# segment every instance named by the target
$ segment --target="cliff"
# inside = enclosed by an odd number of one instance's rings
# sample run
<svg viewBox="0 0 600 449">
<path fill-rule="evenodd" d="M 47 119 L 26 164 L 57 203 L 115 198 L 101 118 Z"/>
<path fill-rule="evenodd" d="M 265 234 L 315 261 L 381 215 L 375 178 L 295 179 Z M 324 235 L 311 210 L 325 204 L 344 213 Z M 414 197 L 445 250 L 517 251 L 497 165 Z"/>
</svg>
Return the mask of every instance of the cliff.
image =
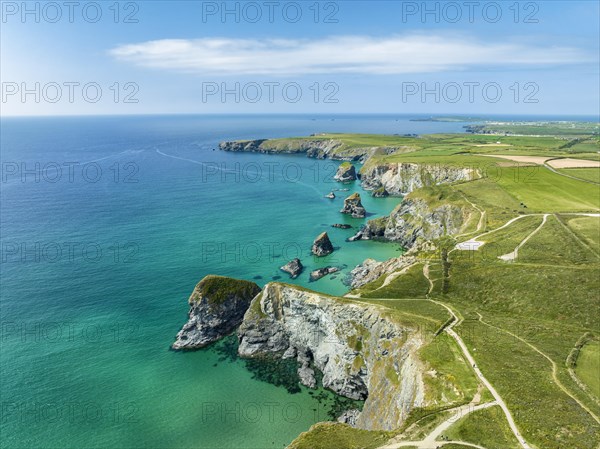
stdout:
<svg viewBox="0 0 600 449">
<path fill-rule="evenodd" d="M 379 239 L 399 242 L 403 247 L 408 249 L 421 242 L 434 240 L 445 235 L 450 235 L 458 233 L 468 220 L 472 210 L 464 205 L 451 202 L 436 204 L 421 198 L 406 198 L 387 216 L 371 220 L 353 237 L 354 240 L 365 239 Z"/>
<path fill-rule="evenodd" d="M 321 159 L 329 159 L 349 161 L 363 161 L 370 155 L 376 152 L 379 148 L 364 148 L 350 147 L 341 141 L 336 139 L 322 138 L 315 137 L 313 138 L 261 139 L 257 140 L 220 142 L 219 147 L 220 150 L 233 152 L 256 152 L 270 154 L 305 154 L 309 157 Z"/>
<path fill-rule="evenodd" d="M 202 279 L 196 286 L 188 300 L 190 307 L 187 322 L 178 333 L 172 347 L 174 349 L 195 349 L 204 347 L 230 333 L 241 323 L 242 319 L 252 300 L 260 291 L 260 287 L 254 283 L 246 281 L 211 275 Z"/>
<path fill-rule="evenodd" d="M 366 211 L 361 202 L 360 194 L 354 193 L 344 200 L 344 205 L 340 212 L 346 214 L 350 214 L 354 218 L 364 218 L 366 215 Z"/>
<path fill-rule="evenodd" d="M 388 194 L 397 195 L 404 195 L 419 188 L 435 185 L 475 179 L 479 177 L 477 170 L 466 167 L 426 164 L 404 163 L 372 163 L 365 166 L 361 169 L 361 180 L 363 188 L 370 190 L 377 190 L 383 188 Z"/>
<path fill-rule="evenodd" d="M 334 176 L 334 180 L 341 182 L 345 182 L 354 181 L 357 179 L 356 171 L 354 165 L 348 162 L 343 162 L 338 168 Z"/>
<path fill-rule="evenodd" d="M 422 369 L 416 353 L 424 343 L 417 329 L 397 324 L 385 314 L 384 309 L 372 305 L 355 303 L 284 284 L 268 283 L 251 304 L 238 331 L 240 355 L 244 357 L 276 356 L 283 357 L 297 355 L 303 372 L 299 373 L 305 384 L 311 385 L 314 376 L 306 372 L 314 367 L 323 373 L 323 385 L 340 394 L 353 399 L 366 399 L 363 410 L 356 420 L 356 427 L 369 430 L 387 430 L 398 428 L 413 407 L 424 406 L 424 385 L 422 379 Z"/>
</svg>

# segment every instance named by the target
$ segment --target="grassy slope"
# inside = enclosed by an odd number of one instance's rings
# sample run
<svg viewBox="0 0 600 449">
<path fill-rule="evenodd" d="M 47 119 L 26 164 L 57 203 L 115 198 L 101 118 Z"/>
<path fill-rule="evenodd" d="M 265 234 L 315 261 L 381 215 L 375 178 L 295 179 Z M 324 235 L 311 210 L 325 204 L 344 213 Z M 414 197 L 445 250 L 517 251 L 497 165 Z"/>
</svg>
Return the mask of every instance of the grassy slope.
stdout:
<svg viewBox="0 0 600 449">
<path fill-rule="evenodd" d="M 600 168 L 570 168 L 568 169 L 560 169 L 559 172 L 582 179 L 593 181 L 600 184 Z"/>
<path fill-rule="evenodd" d="M 578 378 L 588 386 L 592 392 L 598 398 L 600 398 L 600 344 L 597 340 L 586 344 L 582 349 L 579 354 L 575 371 Z"/>
<path fill-rule="evenodd" d="M 476 411 L 463 418 L 447 431 L 445 435 L 451 440 L 464 441 L 483 446 L 489 449 L 515 449 L 520 447 L 517 440 L 512 433 L 499 406 L 495 406 L 490 408 Z"/>
</svg>

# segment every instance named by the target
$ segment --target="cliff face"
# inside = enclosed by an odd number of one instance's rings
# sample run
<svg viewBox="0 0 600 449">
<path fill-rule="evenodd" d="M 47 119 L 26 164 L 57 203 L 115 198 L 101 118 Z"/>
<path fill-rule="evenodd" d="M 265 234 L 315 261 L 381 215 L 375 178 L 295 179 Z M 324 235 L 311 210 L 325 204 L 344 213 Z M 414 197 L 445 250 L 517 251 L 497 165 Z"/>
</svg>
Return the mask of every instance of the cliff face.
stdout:
<svg viewBox="0 0 600 449">
<path fill-rule="evenodd" d="M 366 399 L 363 410 L 356 420 L 356 427 L 372 430 L 390 430 L 398 427 L 413 407 L 424 406 L 424 386 L 422 380 L 422 369 L 417 356 L 417 350 L 424 344 L 417 330 L 401 326 L 384 316 L 383 311 L 375 306 L 349 302 L 283 284 L 271 283 L 265 286 L 261 294 L 254 299 L 238 331 L 240 343 L 239 352 L 242 357 L 253 357 L 271 355 L 286 357 L 298 354 L 298 360 L 303 362 L 301 377 L 306 384 L 310 384 L 313 377 L 305 372 L 313 366 L 323 372 L 323 385 L 342 395 L 356 399 Z"/>
<path fill-rule="evenodd" d="M 403 195 L 422 187 L 446 183 L 475 179 L 479 176 L 476 170 L 471 168 L 446 166 L 442 165 L 423 165 L 411 163 L 387 163 L 368 166 L 361 170 L 361 179 L 363 188 L 370 190 L 374 190 L 382 188 L 390 194 L 395 195 Z"/>
<path fill-rule="evenodd" d="M 173 349 L 195 349 L 204 347 L 230 333 L 240 324 L 247 309 L 253 297 L 261 291 L 259 286 L 251 282 L 218 276 L 207 276 L 197 284 L 188 301 L 190 306 L 188 321 L 177 334 L 176 339 L 172 346 Z"/>
<path fill-rule="evenodd" d="M 376 151 L 376 148 L 345 148 L 341 141 L 333 139 L 310 139 L 301 138 L 297 139 L 264 139 L 245 141 L 238 141 L 220 142 L 219 149 L 224 151 L 239 152 L 257 152 L 269 154 L 299 154 L 304 153 L 309 157 L 321 159 L 331 159 L 349 161 L 363 160 L 369 155 Z"/>
<path fill-rule="evenodd" d="M 389 216 L 383 217 L 368 221 L 364 228 L 356 234 L 355 239 L 381 239 L 398 242 L 405 248 L 410 248 L 419 242 L 433 240 L 443 236 L 458 233 L 466 221 L 470 211 L 451 203 L 443 204 L 433 208 L 423 199 L 406 199 L 392 211 Z"/>
</svg>

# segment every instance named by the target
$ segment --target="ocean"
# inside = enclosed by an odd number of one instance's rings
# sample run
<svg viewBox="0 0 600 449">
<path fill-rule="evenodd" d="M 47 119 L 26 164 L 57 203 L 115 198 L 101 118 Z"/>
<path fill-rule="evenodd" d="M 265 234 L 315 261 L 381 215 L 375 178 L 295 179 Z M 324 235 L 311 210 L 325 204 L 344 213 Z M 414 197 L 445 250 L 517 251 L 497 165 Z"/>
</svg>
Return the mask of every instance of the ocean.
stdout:
<svg viewBox="0 0 600 449">
<path fill-rule="evenodd" d="M 173 352 L 169 347 L 188 314 L 187 300 L 196 283 L 209 273 L 256 281 L 261 286 L 272 280 L 286 281 L 331 294 L 342 294 L 348 290 L 343 281 L 348 272 L 367 257 L 384 260 L 402 253 L 398 245 L 365 241 L 345 242 L 366 221 L 339 214 L 345 196 L 360 191 L 369 219 L 389 213 L 400 200 L 396 198 L 375 199 L 362 191 L 358 182 L 344 186 L 331 180 L 339 162 L 294 155 L 237 154 L 215 150 L 221 140 L 299 136 L 322 132 L 407 133 L 461 132 L 464 123 L 410 122 L 408 116 L 305 116 L 174 116 L 3 118 L 1 122 L 1 318 L 0 383 L 2 408 L 0 447 L 7 448 L 196 448 L 250 449 L 283 448 L 314 423 L 334 416 L 337 398 L 331 392 L 301 388 L 297 392 L 267 381 L 232 355 L 235 340 L 196 352 Z M 327 231 L 337 251 L 318 261 L 309 256 L 311 242 L 322 231 Z M 292 281 L 278 267 L 299 256 L 306 268 L 299 278 Z M 309 270 L 326 265 L 344 266 L 341 272 L 312 283 L 308 279 Z M 335 200 L 323 198 L 330 190 L 342 188 Z M 331 229 L 333 223 L 349 223 L 354 229 Z"/>
</svg>

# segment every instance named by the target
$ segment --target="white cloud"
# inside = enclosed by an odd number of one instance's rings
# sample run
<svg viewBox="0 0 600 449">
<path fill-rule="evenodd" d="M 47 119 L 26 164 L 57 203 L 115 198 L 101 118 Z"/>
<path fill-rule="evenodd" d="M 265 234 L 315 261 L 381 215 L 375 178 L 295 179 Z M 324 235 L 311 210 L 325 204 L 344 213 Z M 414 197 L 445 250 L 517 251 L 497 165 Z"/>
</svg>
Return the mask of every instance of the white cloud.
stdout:
<svg viewBox="0 0 600 449">
<path fill-rule="evenodd" d="M 509 68 L 516 66 L 530 66 L 595 62 L 594 58 L 579 49 L 549 45 L 541 46 L 503 42 L 487 43 L 463 37 L 449 37 L 429 35 L 411 35 L 376 38 L 363 36 L 340 36 L 317 39 L 246 39 L 208 38 L 190 40 L 182 39 L 165 39 L 122 45 L 110 50 L 110 54 L 120 60 L 147 67 L 203 74 L 262 75 L 294 75 L 344 73 L 381 74 L 422 73 L 491 66 Z"/>
</svg>

